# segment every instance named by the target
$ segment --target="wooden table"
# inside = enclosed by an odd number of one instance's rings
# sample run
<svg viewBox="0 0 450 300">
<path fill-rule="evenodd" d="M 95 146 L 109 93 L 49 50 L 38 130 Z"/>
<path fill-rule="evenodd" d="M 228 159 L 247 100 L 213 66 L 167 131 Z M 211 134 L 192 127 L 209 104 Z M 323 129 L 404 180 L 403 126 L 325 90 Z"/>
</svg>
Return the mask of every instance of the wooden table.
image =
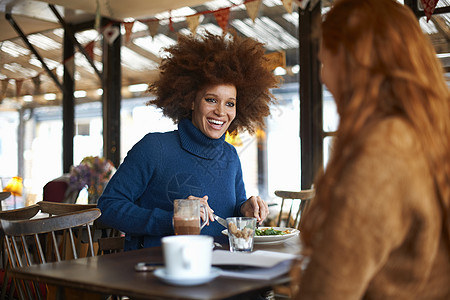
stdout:
<svg viewBox="0 0 450 300">
<path fill-rule="evenodd" d="M 137 262 L 163 262 L 162 251 L 161 247 L 154 247 L 138 250 L 106 255 L 32 266 L 11 270 L 12 275 L 23 279 L 40 281 L 60 287 L 67 287 L 105 294 L 122 295 L 132 298 L 145 299 L 163 298 L 176 299 L 221 299 L 256 291 L 263 290 L 271 286 L 289 281 L 288 275 L 270 281 L 252 280 L 247 280 L 220 276 L 207 284 L 187 287 L 173 286 L 163 283 L 151 272 L 135 272 L 134 267 Z M 253 250 L 264 250 L 300 254 L 301 246 L 299 237 L 294 237 L 278 244 L 261 245 L 256 244 Z M 225 243 L 224 248 L 228 248 Z"/>
</svg>

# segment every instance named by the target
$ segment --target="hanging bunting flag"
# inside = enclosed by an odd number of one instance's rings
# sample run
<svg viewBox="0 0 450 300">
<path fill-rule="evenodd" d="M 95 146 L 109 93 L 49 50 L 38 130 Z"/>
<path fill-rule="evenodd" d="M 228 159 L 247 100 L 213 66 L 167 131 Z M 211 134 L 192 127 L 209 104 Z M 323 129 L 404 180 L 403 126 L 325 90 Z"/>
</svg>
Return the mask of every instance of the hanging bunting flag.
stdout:
<svg viewBox="0 0 450 300">
<path fill-rule="evenodd" d="M 255 21 L 255 20 L 258 15 L 262 0 L 257 0 L 253 1 L 249 1 L 245 2 L 245 6 L 248 14 L 254 23 Z"/>
<path fill-rule="evenodd" d="M 125 42 L 127 43 L 129 42 L 132 31 L 133 25 L 134 25 L 134 21 L 132 22 L 125 22 L 123 23 L 125 30 Z"/>
<path fill-rule="evenodd" d="M 57 67 L 55 67 L 55 68 L 51 70 L 51 73 L 55 76 L 53 77 L 58 78 L 57 69 Z"/>
<path fill-rule="evenodd" d="M 214 10 L 214 15 L 218 24 L 222 29 L 223 31 L 227 31 L 228 21 L 229 20 L 230 8 L 226 8 L 215 11 Z"/>
<path fill-rule="evenodd" d="M 150 20 L 143 22 L 147 25 L 149 33 L 150 34 L 152 38 L 154 38 L 158 32 L 159 26 L 159 20 L 155 19 L 154 20 Z"/>
<path fill-rule="evenodd" d="M 32 81 L 34 85 L 34 95 L 36 95 L 41 93 L 41 83 L 40 74 L 38 74 L 38 75 L 32 78 Z"/>
<path fill-rule="evenodd" d="M 23 84 L 24 79 L 15 79 L 16 95 L 16 97 L 19 97 L 20 96 L 20 92 Z"/>
<path fill-rule="evenodd" d="M 169 27 L 170 31 L 174 32 L 175 31 L 173 25 L 172 14 L 172 10 L 169 10 Z"/>
<path fill-rule="evenodd" d="M 282 0 L 283 5 L 286 10 L 289 14 L 291 14 L 293 9 L 292 8 L 292 0 Z"/>
<path fill-rule="evenodd" d="M 200 15 L 191 15 L 186 17 L 186 21 L 190 30 L 194 35 L 196 34 L 196 30 L 199 24 L 200 20 Z"/>
<path fill-rule="evenodd" d="M 169 17 L 169 27 L 170 31 L 174 32 L 176 30 L 174 30 L 172 17 Z"/>
<path fill-rule="evenodd" d="M 94 51 L 95 41 L 92 41 L 90 42 L 85 46 L 84 47 L 84 48 L 86 52 L 92 60 L 94 57 Z"/>
<path fill-rule="evenodd" d="M 427 22 L 429 21 L 436 7 L 439 0 L 421 0 L 421 2 L 423 6 L 424 12 L 427 18 Z"/>
<path fill-rule="evenodd" d="M 104 39 L 108 42 L 109 45 L 113 44 L 113 43 L 117 38 L 120 34 L 120 31 L 118 27 L 117 26 L 113 26 L 113 24 L 108 24 L 105 29 L 104 28 L 103 35 Z"/>
<path fill-rule="evenodd" d="M 306 8 L 310 0 L 294 0 L 294 3 L 303 10 Z"/>
<path fill-rule="evenodd" d="M 264 66 L 271 71 L 278 67 L 281 67 L 286 68 L 286 55 L 285 51 L 279 51 L 275 52 L 272 52 L 264 55 L 266 61 L 264 62 Z"/>
</svg>

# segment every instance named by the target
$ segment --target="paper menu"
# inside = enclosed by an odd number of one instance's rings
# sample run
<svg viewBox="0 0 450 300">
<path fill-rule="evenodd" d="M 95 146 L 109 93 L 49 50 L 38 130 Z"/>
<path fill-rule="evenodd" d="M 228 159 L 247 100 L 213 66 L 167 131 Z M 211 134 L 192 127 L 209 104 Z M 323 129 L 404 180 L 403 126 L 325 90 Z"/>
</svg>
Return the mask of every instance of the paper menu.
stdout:
<svg viewBox="0 0 450 300">
<path fill-rule="evenodd" d="M 286 260 L 290 260 L 294 259 L 298 257 L 297 255 L 291 254 L 268 251 L 258 250 L 251 253 L 236 252 L 232 252 L 225 250 L 214 250 L 212 257 L 212 265 L 238 265 L 258 267 L 272 267 L 277 264 L 281 262 Z"/>
<path fill-rule="evenodd" d="M 269 280 L 285 274 L 289 271 L 293 260 L 299 257 L 298 255 L 260 250 L 250 253 L 232 252 L 224 250 L 214 250 L 212 257 L 212 264 L 216 266 L 222 266 L 221 273 L 222 276 L 261 280 Z M 230 269 L 225 267 L 228 266 L 237 266 L 237 269 Z"/>
</svg>

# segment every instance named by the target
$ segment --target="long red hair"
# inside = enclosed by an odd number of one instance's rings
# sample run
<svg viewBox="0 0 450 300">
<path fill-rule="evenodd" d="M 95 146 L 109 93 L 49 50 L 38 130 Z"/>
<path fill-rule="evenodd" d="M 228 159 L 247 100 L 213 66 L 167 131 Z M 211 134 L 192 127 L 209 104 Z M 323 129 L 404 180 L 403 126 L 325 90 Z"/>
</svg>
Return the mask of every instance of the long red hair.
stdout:
<svg viewBox="0 0 450 300">
<path fill-rule="evenodd" d="M 335 54 L 342 53 L 340 61 L 339 88 L 334 95 L 340 117 L 340 122 L 332 155 L 325 172 L 315 181 L 317 205 L 306 214 L 302 227 L 302 235 L 306 244 L 310 243 L 313 235 L 328 214 L 331 195 L 335 182 L 349 162 L 360 153 L 361 142 L 372 127 L 385 117 L 398 116 L 404 118 L 414 129 L 422 146 L 435 182 L 437 195 L 442 204 L 444 214 L 447 215 L 447 227 L 450 226 L 448 218 L 450 207 L 450 92 L 443 75 L 443 69 L 429 40 L 422 32 L 418 21 L 409 8 L 393 0 L 339 0 L 326 15 L 322 24 L 322 47 Z"/>
</svg>

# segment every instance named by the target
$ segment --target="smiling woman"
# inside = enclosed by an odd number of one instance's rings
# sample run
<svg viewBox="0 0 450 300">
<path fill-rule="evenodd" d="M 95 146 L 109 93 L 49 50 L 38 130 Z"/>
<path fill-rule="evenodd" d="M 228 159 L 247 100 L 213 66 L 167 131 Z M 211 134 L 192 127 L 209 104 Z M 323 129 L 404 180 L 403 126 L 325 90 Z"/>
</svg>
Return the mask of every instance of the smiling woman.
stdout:
<svg viewBox="0 0 450 300">
<path fill-rule="evenodd" d="M 178 43 L 165 50 L 170 54 L 162 60 L 159 79 L 148 86 L 156 98 L 148 103 L 162 109 L 163 113 L 178 125 L 178 130 L 164 133 L 149 133 L 132 148 L 107 186 L 97 205 L 102 211 L 102 222 L 126 233 L 125 250 L 154 246 L 161 244 L 161 237 L 174 234 L 172 221 L 173 213 L 173 203 L 175 199 L 200 199 L 207 209 L 207 215 L 201 216 L 209 224 L 201 230 L 201 234 L 220 236 L 222 228 L 213 217 L 214 212 L 223 217 L 238 216 L 254 217 L 261 223 L 268 215 L 268 206 L 258 195 L 247 198 L 240 161 L 235 147 L 225 141 L 226 132 L 234 133 L 245 131 L 252 133 L 264 125 L 264 118 L 269 115 L 273 96 L 269 90 L 277 85 L 277 77 L 265 67 L 264 48 L 262 44 L 252 39 L 229 35 L 216 36 L 207 32 L 203 37 L 185 36 L 180 35 Z"/>
</svg>

